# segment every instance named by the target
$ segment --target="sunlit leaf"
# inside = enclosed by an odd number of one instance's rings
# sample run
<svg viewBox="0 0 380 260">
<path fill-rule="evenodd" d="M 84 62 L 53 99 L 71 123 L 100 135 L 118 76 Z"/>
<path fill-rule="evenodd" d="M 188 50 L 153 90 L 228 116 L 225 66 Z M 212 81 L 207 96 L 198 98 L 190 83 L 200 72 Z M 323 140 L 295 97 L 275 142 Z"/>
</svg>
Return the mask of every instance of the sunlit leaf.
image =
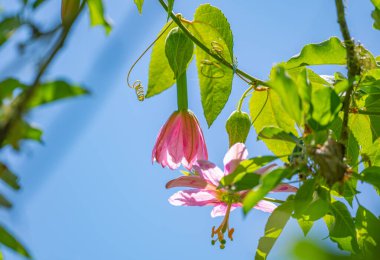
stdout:
<svg viewBox="0 0 380 260">
<path fill-rule="evenodd" d="M 331 211 L 332 215 L 326 215 L 324 218 L 329 230 L 329 236 L 332 241 L 338 244 L 338 246 L 340 249 L 352 252 L 358 252 L 358 246 L 356 236 L 356 232 L 355 225 L 350 213 L 347 208 L 343 203 L 339 201 L 334 201 L 330 206 Z"/>
<path fill-rule="evenodd" d="M 28 258 L 31 258 L 31 255 L 29 253 L 21 243 L 8 231 L 2 226 L 0 224 L 0 244 L 1 244 L 11 249 L 17 253 Z"/>
<path fill-rule="evenodd" d="M 3 181 L 9 186 L 15 190 L 21 189 L 20 188 L 20 186 L 18 182 L 18 177 L 10 171 L 6 165 L 0 162 L 0 179 Z"/>
<path fill-rule="evenodd" d="M 284 66 L 288 69 L 295 68 L 300 66 L 317 65 L 333 64 L 342 65 L 346 65 L 346 51 L 344 46 L 340 39 L 333 37 L 328 40 L 320 43 L 314 44 L 309 44 L 304 46 L 301 53 L 291 58 Z"/>
<path fill-rule="evenodd" d="M 313 226 L 314 225 L 314 221 L 306 220 L 302 219 L 304 218 L 300 218 L 298 219 L 297 220 L 299 225 L 303 232 L 304 236 L 308 236 L 307 235 Z"/>
<path fill-rule="evenodd" d="M 376 29 L 380 30 L 380 1 L 378 0 L 371 0 L 373 4 L 375 7 L 375 8 L 372 13 L 372 17 L 374 20 L 373 28 L 374 27 Z"/>
<path fill-rule="evenodd" d="M 200 48 L 198 46 L 195 51 L 201 94 L 201 98 L 204 114 L 209 128 L 225 106 L 231 92 L 232 87 L 233 71 L 228 67 L 217 61 Z M 206 46 L 218 55 L 222 57 L 231 64 L 233 63 L 233 38 L 229 23 L 221 11 L 215 7 L 208 4 L 203 4 L 198 7 L 195 13 L 193 23 L 189 25 L 189 29 L 195 37 L 201 41 Z"/>
<path fill-rule="evenodd" d="M 270 251 L 286 225 L 293 211 L 294 204 L 292 200 L 288 200 L 276 208 L 273 212 L 268 219 L 267 223 L 266 223 L 264 236 L 260 238 L 257 250 L 256 251 L 255 260 L 262 260 L 266 259 Z"/>
<path fill-rule="evenodd" d="M 171 87 L 175 82 L 175 77 L 173 72 L 166 57 L 165 48 L 165 42 L 168 34 L 176 25 L 171 21 L 165 25 L 158 35 L 162 35 L 156 42 L 153 47 L 149 67 L 149 77 L 148 88 L 146 96 L 148 98 L 158 94 Z"/>
<path fill-rule="evenodd" d="M 291 133 L 296 136 L 297 132 L 295 128 L 295 121 L 291 119 L 283 109 L 279 105 L 281 101 L 278 95 L 272 90 L 266 91 L 255 91 L 253 94 L 249 104 L 250 113 L 253 125 L 257 133 L 261 132 L 262 129 L 266 127 L 276 127 L 282 129 L 287 132 Z M 293 151 L 295 144 L 288 142 L 276 140 L 264 139 L 264 141 L 267 146 L 275 155 L 279 156 L 290 155 Z M 281 160 L 287 161 L 286 157 L 282 157 Z"/>
<path fill-rule="evenodd" d="M 112 28 L 111 25 L 105 16 L 105 13 L 103 4 L 102 0 L 87 0 L 87 2 L 90 14 L 91 25 L 94 26 L 103 26 L 107 34 L 109 34 L 110 33 Z"/>
<path fill-rule="evenodd" d="M 134 2 L 137 7 L 140 14 L 142 13 L 143 3 L 144 5 L 144 0 L 134 0 Z"/>
<path fill-rule="evenodd" d="M 368 149 L 363 155 L 364 159 L 368 161 L 370 166 L 380 166 L 380 138 L 378 138 Z"/>
<path fill-rule="evenodd" d="M 285 168 L 278 168 L 262 175 L 261 174 L 260 183 L 256 187 L 247 194 L 243 201 L 243 209 L 245 215 L 261 200 L 273 189 L 279 185 L 284 178 L 288 177 L 293 172 L 289 169 Z"/>
<path fill-rule="evenodd" d="M 370 119 L 368 115 L 356 114 L 350 114 L 349 119 L 349 128 L 361 147 L 361 151 L 366 151 L 371 147 L 372 143 L 372 131 L 371 126 Z"/>
<path fill-rule="evenodd" d="M 166 39 L 165 50 L 166 56 L 169 62 L 169 64 L 177 79 L 184 71 L 185 72 L 191 59 L 193 55 L 194 44 L 192 42 L 178 27 L 174 27 L 169 33 Z"/>
</svg>

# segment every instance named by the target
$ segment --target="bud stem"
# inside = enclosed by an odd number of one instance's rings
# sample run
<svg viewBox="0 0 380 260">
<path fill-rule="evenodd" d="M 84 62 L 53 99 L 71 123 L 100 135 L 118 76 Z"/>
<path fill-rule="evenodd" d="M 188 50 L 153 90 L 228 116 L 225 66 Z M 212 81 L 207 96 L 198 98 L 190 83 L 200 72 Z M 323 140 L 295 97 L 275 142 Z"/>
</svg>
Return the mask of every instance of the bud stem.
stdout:
<svg viewBox="0 0 380 260">
<path fill-rule="evenodd" d="M 188 108 L 188 104 L 187 85 L 187 80 L 186 71 L 185 71 L 178 77 L 177 78 L 177 98 L 178 110 L 187 110 Z"/>
</svg>

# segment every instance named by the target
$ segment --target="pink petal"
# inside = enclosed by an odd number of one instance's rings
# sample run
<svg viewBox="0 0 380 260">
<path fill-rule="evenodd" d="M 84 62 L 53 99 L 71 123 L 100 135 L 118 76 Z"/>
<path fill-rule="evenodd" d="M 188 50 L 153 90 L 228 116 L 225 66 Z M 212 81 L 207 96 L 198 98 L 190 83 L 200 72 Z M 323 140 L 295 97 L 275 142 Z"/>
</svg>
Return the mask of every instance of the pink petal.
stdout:
<svg viewBox="0 0 380 260">
<path fill-rule="evenodd" d="M 172 205 L 177 206 L 197 206 L 214 205 L 219 202 L 216 198 L 214 192 L 206 190 L 196 189 L 193 189 L 189 190 L 185 190 L 177 192 L 171 196 L 168 200 Z"/>
<path fill-rule="evenodd" d="M 219 186 L 219 181 L 223 178 L 224 174 L 221 170 L 221 169 L 211 162 L 203 160 L 198 160 L 196 164 L 193 167 L 194 170 L 200 174 L 200 176 L 204 179 L 209 183 L 215 186 Z"/>
<path fill-rule="evenodd" d="M 277 206 L 273 203 L 263 200 L 259 201 L 254 207 L 255 209 L 260 210 L 264 212 L 268 212 L 269 213 L 273 212 L 273 211 Z"/>
<path fill-rule="evenodd" d="M 225 166 L 225 173 L 228 174 L 234 171 L 241 161 L 246 159 L 248 156 L 248 152 L 244 144 L 242 143 L 236 143 L 229 149 L 224 158 L 223 162 Z"/>
<path fill-rule="evenodd" d="M 166 187 L 167 189 L 175 187 L 190 187 L 195 188 L 202 189 L 206 188 L 208 184 L 205 180 L 198 176 L 181 176 L 181 177 L 174 179 L 170 181 L 166 184 Z"/>
<path fill-rule="evenodd" d="M 287 184 L 279 184 L 276 188 L 271 191 L 276 192 L 297 192 L 298 189 L 295 187 L 291 185 Z"/>
<path fill-rule="evenodd" d="M 213 217 L 224 216 L 226 213 L 227 209 L 227 205 L 225 203 L 221 203 L 217 205 L 216 205 L 211 212 L 211 217 L 215 218 Z M 237 208 L 242 206 L 238 204 L 233 204 L 231 207 L 231 212 Z"/>
<path fill-rule="evenodd" d="M 260 170 L 256 170 L 255 173 L 260 174 L 260 175 L 270 171 L 274 168 L 277 167 L 277 164 L 272 164 L 268 165 L 259 169 Z"/>
</svg>

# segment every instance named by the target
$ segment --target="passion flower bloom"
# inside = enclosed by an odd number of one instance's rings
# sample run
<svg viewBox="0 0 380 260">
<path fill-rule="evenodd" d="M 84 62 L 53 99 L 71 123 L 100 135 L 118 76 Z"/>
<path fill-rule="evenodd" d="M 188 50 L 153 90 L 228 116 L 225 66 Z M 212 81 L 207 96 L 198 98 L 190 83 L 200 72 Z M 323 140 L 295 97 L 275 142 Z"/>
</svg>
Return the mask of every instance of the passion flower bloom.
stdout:
<svg viewBox="0 0 380 260">
<path fill-rule="evenodd" d="M 177 192 L 169 198 L 169 202 L 175 206 L 214 206 L 211 215 L 212 217 L 225 216 L 224 220 L 218 229 L 213 228 L 212 232 L 212 236 L 217 235 L 223 249 L 225 241 L 223 235 L 228 229 L 228 235 L 232 241 L 233 229 L 229 229 L 228 224 L 228 220 L 230 212 L 238 207 L 242 207 L 242 201 L 248 191 L 237 192 L 233 192 L 223 189 L 217 189 L 222 178 L 234 171 L 241 161 L 248 157 L 248 151 L 243 143 L 236 143 L 229 149 L 224 158 L 224 172 L 213 163 L 205 160 L 198 160 L 193 169 L 197 175 L 183 176 L 170 181 L 166 184 L 166 188 L 181 187 L 190 187 L 195 189 L 183 190 Z M 276 207 L 276 205 L 266 200 L 262 200 L 253 208 L 266 212 L 272 212 Z M 294 192 L 298 189 L 288 184 L 279 184 L 272 192 Z M 271 164 L 256 171 L 257 174 L 262 174 L 277 166 L 275 164 Z"/>
<path fill-rule="evenodd" d="M 175 111 L 161 129 L 156 140 L 152 153 L 152 162 L 156 161 L 164 167 L 168 166 L 171 169 L 175 169 L 182 165 L 189 170 L 193 167 L 194 163 L 198 160 L 208 160 L 208 155 L 205 140 L 197 118 L 190 110 L 181 110 L 179 111 Z"/>
</svg>

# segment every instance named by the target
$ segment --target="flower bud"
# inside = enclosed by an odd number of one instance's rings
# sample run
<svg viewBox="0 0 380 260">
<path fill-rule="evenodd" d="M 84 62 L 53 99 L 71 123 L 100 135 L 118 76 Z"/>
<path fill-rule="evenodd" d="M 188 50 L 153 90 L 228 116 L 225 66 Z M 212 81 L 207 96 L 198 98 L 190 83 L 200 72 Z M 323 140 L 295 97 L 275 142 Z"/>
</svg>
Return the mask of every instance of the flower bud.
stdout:
<svg viewBox="0 0 380 260">
<path fill-rule="evenodd" d="M 230 116 L 227 121 L 226 124 L 226 130 L 228 134 L 229 138 L 229 145 L 230 147 L 236 143 L 245 143 L 246 140 L 250 130 L 251 125 L 251 121 L 249 116 L 247 113 L 239 111 L 234 111 Z"/>
<path fill-rule="evenodd" d="M 63 26 L 68 26 L 73 20 L 77 14 L 78 10 L 79 12 L 80 4 L 80 0 L 62 0 L 61 5 L 61 18 Z"/>
</svg>

